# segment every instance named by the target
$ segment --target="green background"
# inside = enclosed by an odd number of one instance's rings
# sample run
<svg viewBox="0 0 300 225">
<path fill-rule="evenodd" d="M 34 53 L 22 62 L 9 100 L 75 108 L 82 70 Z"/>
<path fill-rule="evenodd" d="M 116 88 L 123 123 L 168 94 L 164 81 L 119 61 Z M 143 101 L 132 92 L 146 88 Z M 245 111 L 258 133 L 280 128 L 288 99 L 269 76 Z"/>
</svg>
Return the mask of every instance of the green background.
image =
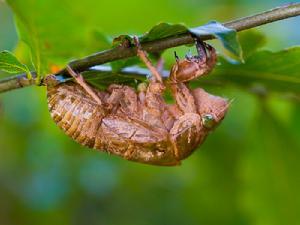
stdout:
<svg viewBox="0 0 300 225">
<path fill-rule="evenodd" d="M 53 123 L 48 112 L 46 100 L 46 93 L 44 87 L 32 87 L 0 94 L 0 224 L 84 224 L 143 225 L 164 224 L 239 225 L 300 225 L 300 161 L 300 106 L 278 94 L 256 95 L 248 90 L 234 87 L 210 87 L 211 92 L 220 94 L 233 100 L 229 113 L 221 125 L 192 156 L 185 160 L 181 166 L 169 168 L 144 165 L 126 161 L 116 157 L 84 148 L 75 143 L 69 138 Z M 97 29 L 111 36 L 130 33 L 141 34 L 160 22 L 184 23 L 191 27 L 203 24 L 213 19 L 221 22 L 248 15 L 283 4 L 284 1 L 229 0 L 199 1 L 195 0 L 109 1 L 89 1 L 81 1 L 82 8 L 72 7 L 72 1 L 69 1 L 70 8 L 61 8 L 57 4 L 57 11 L 52 12 L 54 18 L 59 17 L 63 20 L 72 20 L 64 15 L 70 10 L 79 22 L 76 32 L 69 34 L 83 38 L 79 46 L 71 46 L 77 57 L 86 52 L 93 52 L 93 48 L 82 50 L 86 41 L 79 31 L 86 32 L 85 23 L 92 24 L 94 19 Z M 255 29 L 264 33 L 267 39 L 264 49 L 277 50 L 299 44 L 299 17 L 259 27 Z M 0 49 L 14 50 L 18 41 L 11 11 L 5 3 L 0 2 Z M 166 53 L 167 65 L 173 63 L 172 50 Z M 22 52 L 24 45 L 19 44 L 16 53 L 25 58 Z M 57 41 L 70 37 L 52 33 L 48 35 L 57 36 Z M 181 55 L 188 50 L 187 46 L 176 49 Z M 40 7 L 47 7 L 50 1 L 40 1 Z M 26 0 L 22 9 L 26 12 Z"/>
</svg>

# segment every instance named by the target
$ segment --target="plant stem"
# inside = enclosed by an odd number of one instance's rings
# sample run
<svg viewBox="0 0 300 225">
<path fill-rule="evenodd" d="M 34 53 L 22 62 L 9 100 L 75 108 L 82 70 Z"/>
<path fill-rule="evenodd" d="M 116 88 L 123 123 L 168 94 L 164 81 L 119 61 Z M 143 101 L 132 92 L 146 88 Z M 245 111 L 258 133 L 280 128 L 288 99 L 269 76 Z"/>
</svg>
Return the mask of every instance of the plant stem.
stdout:
<svg viewBox="0 0 300 225">
<path fill-rule="evenodd" d="M 300 15 L 300 3 L 294 3 L 279 7 L 254 15 L 242 18 L 224 23 L 223 25 L 229 28 L 235 29 L 236 31 L 240 31 L 252 28 L 280 20 Z M 84 71 L 95 65 L 100 65 L 109 62 L 126 58 L 131 57 L 136 55 L 136 48 L 134 47 L 119 46 L 114 48 L 107 50 L 73 61 L 69 63 L 70 67 L 78 72 Z M 148 52 L 158 52 L 170 48 L 182 45 L 190 44 L 194 42 L 194 40 L 189 33 L 173 36 L 163 39 L 147 42 L 141 44 L 143 49 Z M 35 84 L 35 82 L 29 81 L 24 74 L 10 78 L 0 80 L 0 93 L 2 92 Z M 213 39 L 213 36 L 203 36 L 201 40 L 206 40 Z M 68 73 L 65 69 L 56 74 L 64 74 Z"/>
</svg>

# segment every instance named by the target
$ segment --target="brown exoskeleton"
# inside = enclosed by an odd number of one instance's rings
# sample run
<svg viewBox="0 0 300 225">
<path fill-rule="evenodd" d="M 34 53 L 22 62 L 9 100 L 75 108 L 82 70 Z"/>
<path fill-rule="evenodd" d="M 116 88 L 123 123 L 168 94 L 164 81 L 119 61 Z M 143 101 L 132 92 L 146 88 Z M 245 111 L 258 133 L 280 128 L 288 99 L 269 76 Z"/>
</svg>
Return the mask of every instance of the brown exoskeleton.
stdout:
<svg viewBox="0 0 300 225">
<path fill-rule="evenodd" d="M 161 76 L 149 60 L 146 53 L 141 48 L 136 37 L 137 55 L 142 59 L 152 73 L 148 86 L 141 86 L 137 91 L 128 86 L 112 84 L 104 91 L 100 91 L 91 87 L 86 84 L 80 74 L 76 74 L 72 69 L 68 68 L 70 73 L 78 83 L 70 82 L 57 85 L 48 85 L 48 97 L 49 109 L 52 117 L 59 127 L 63 129 L 65 133 L 81 144 L 88 147 L 106 151 L 129 160 L 150 164 L 167 166 L 178 165 L 182 159 L 187 157 L 202 143 L 209 132 L 223 119 L 228 108 L 228 100 L 211 95 L 200 88 L 192 90 L 188 87 L 187 82 L 210 72 L 216 63 L 216 53 L 214 48 L 201 41 L 196 41 L 198 55 L 179 60 L 176 56 L 176 62 L 173 66 L 168 80 L 164 83 Z M 167 104 L 162 96 L 167 85 L 170 88 L 176 104 Z"/>
</svg>

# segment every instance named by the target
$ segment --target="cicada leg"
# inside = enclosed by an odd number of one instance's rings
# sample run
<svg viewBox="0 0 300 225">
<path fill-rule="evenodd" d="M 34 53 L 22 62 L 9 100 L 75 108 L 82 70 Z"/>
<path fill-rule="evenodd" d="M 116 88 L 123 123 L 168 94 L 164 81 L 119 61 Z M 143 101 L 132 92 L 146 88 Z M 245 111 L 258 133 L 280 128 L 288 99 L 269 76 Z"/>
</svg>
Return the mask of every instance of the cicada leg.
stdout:
<svg viewBox="0 0 300 225">
<path fill-rule="evenodd" d="M 142 49 L 138 38 L 136 35 L 134 38 L 134 40 L 137 50 L 137 54 L 139 57 L 145 64 L 148 68 L 152 74 L 156 82 L 163 83 L 162 78 L 162 77 L 158 71 L 157 68 L 155 68 L 149 59 L 146 52 Z"/>
<path fill-rule="evenodd" d="M 66 68 L 69 73 L 75 80 L 94 100 L 100 105 L 102 105 L 103 104 L 101 99 L 100 98 L 94 91 L 86 82 L 80 73 L 76 73 L 68 64 L 67 68 Z"/>
<path fill-rule="evenodd" d="M 170 137 L 172 141 L 176 158 L 180 160 L 188 156 L 195 147 L 203 140 L 206 135 L 203 132 L 200 115 L 197 112 L 197 107 L 193 96 L 190 90 L 185 83 L 177 83 L 171 85 L 171 90 L 175 99 L 177 108 L 182 112 L 177 117 L 170 132 Z"/>
<path fill-rule="evenodd" d="M 165 89 L 165 86 L 163 82 L 162 77 L 155 66 L 151 62 L 148 57 L 146 51 L 142 50 L 141 46 L 137 37 L 135 35 L 134 40 L 137 50 L 137 54 L 139 57 L 145 64 L 152 74 L 150 81 L 148 86 L 144 92 L 144 98 L 142 101 L 144 102 L 143 113 L 143 120 L 147 121 L 150 125 L 155 127 L 159 127 L 167 133 L 168 131 L 164 122 L 162 118 L 165 111 L 167 110 L 165 102 L 162 96 Z"/>
</svg>

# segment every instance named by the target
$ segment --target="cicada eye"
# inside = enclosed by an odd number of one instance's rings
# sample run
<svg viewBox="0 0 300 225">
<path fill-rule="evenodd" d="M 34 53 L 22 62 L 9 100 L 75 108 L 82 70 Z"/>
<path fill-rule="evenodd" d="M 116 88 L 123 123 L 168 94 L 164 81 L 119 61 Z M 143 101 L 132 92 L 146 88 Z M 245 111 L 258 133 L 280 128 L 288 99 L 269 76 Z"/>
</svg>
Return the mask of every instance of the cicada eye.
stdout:
<svg viewBox="0 0 300 225">
<path fill-rule="evenodd" d="M 206 114 L 202 116 L 202 123 L 205 128 L 212 129 L 216 124 L 216 122 L 213 116 L 214 115 L 208 114 Z"/>
</svg>

